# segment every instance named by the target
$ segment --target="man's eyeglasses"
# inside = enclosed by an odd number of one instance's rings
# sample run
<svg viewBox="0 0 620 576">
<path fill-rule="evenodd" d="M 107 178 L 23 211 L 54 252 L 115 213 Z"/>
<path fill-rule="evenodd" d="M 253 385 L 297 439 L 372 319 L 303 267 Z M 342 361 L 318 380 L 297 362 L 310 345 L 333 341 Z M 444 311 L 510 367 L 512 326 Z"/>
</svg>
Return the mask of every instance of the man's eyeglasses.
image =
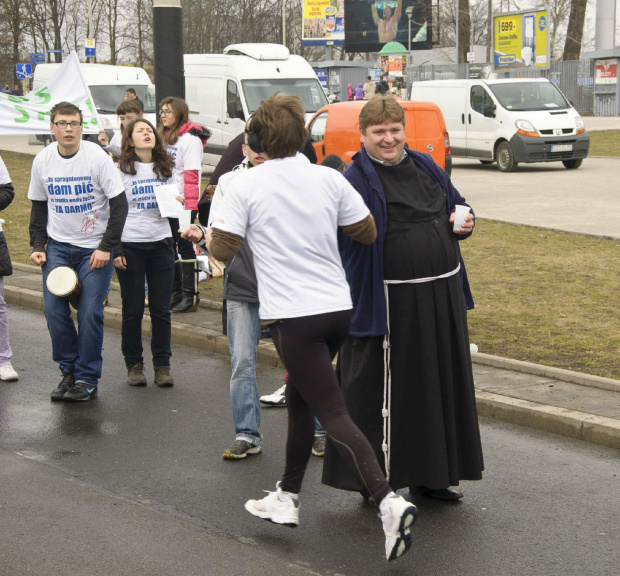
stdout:
<svg viewBox="0 0 620 576">
<path fill-rule="evenodd" d="M 53 122 L 53 124 L 57 127 L 61 129 L 66 129 L 69 125 L 72 129 L 76 129 L 79 128 L 82 124 L 82 122 L 75 121 L 69 122 L 63 121 L 59 121 L 57 122 Z"/>
<path fill-rule="evenodd" d="M 163 116 L 165 115 L 169 115 L 175 113 L 171 110 L 167 110 L 163 109 L 161 110 L 160 110 L 159 114 Z"/>
</svg>

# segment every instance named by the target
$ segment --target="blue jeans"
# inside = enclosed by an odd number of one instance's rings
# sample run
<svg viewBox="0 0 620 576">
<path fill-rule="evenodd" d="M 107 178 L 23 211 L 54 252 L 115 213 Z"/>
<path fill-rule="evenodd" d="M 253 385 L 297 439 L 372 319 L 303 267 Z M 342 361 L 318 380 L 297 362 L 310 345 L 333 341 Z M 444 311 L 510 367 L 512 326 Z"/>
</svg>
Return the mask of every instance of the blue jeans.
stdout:
<svg viewBox="0 0 620 576">
<path fill-rule="evenodd" d="M 161 243 L 154 248 L 145 250 L 123 245 L 126 261 L 126 270 L 117 269 L 117 275 L 121 286 L 122 306 L 122 351 L 127 369 L 143 362 L 142 325 L 145 303 L 145 275 L 148 286 L 149 308 L 151 323 L 151 346 L 152 360 L 154 368 L 169 368 L 171 353 L 171 323 L 170 304 L 175 262 L 175 253 L 172 246 Z"/>
<path fill-rule="evenodd" d="M 259 315 L 259 304 L 227 300 L 227 326 L 232 372 L 230 384 L 231 408 L 235 429 L 236 439 L 241 439 L 258 446 L 262 440 L 262 436 L 259 431 L 261 415 L 259 396 L 256 379 L 256 369 L 257 349 L 260 339 L 261 329 Z"/>
<path fill-rule="evenodd" d="M 47 261 L 42 265 L 43 276 L 44 310 L 52 343 L 53 360 L 60 365 L 61 370 L 73 373 L 76 380 L 96 387 L 101 376 L 104 325 L 103 302 L 109 286 L 113 269 L 112 254 L 106 267 L 90 270 L 90 258 L 95 249 L 89 248 L 82 248 L 50 239 L 46 251 Z M 69 266 L 75 270 L 82 286 L 78 312 L 78 330 L 71 317 L 69 302 L 65 299 L 51 295 L 47 289 L 46 282 L 49 272 L 57 266 Z"/>
</svg>

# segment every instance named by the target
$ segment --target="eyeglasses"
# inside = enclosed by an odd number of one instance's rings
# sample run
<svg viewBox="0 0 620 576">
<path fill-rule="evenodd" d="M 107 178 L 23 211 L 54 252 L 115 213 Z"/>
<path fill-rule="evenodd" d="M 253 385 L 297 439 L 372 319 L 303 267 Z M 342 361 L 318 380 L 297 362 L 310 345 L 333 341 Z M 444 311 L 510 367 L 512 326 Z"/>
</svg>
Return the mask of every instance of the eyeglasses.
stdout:
<svg viewBox="0 0 620 576">
<path fill-rule="evenodd" d="M 173 114 L 175 113 L 171 110 L 167 110 L 164 109 L 160 110 L 159 114 L 163 116 L 164 115 L 168 115 Z"/>
<path fill-rule="evenodd" d="M 76 129 L 79 128 L 82 124 L 82 122 L 75 121 L 69 122 L 63 121 L 59 121 L 57 122 L 53 122 L 53 124 L 57 127 L 61 129 L 66 129 L 69 125 L 72 129 Z"/>
</svg>

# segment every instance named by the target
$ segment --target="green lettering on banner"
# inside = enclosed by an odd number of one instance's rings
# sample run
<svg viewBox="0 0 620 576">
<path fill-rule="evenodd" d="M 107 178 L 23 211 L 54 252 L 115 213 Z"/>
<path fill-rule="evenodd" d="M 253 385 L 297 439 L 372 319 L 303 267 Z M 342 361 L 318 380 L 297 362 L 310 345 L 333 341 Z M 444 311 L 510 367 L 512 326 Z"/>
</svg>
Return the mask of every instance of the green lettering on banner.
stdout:
<svg viewBox="0 0 620 576">
<path fill-rule="evenodd" d="M 16 118 L 13 120 L 17 123 L 23 123 L 28 122 L 29 118 L 29 115 L 27 111 L 21 107 L 16 105 L 15 107 L 16 111 L 21 112 L 22 116 L 18 118 Z"/>
<path fill-rule="evenodd" d="M 35 91 L 35 96 L 42 99 L 43 100 L 37 104 L 41 105 L 49 103 L 51 99 L 51 95 L 47 92 L 47 87 L 45 86 L 36 92 Z"/>
<path fill-rule="evenodd" d="M 97 119 L 94 113 L 91 101 L 88 97 L 85 102 L 90 112 L 92 117 L 90 121 L 91 125 L 97 125 Z"/>
</svg>

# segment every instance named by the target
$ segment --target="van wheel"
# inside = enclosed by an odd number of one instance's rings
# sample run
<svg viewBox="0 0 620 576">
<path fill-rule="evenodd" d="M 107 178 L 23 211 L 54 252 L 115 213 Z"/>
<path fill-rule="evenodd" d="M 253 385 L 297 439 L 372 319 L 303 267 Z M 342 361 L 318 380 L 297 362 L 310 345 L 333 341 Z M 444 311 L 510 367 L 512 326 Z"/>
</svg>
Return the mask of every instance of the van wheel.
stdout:
<svg viewBox="0 0 620 576">
<path fill-rule="evenodd" d="M 499 170 L 503 172 L 511 172 L 515 170 L 518 165 L 514 158 L 513 150 L 508 142 L 505 141 L 500 143 L 497 149 L 497 162 Z"/>
<path fill-rule="evenodd" d="M 568 169 L 576 169 L 580 167 L 582 163 L 582 159 L 575 159 L 573 160 L 566 160 L 562 161 L 563 165 Z"/>
<path fill-rule="evenodd" d="M 494 163 L 494 161 L 492 160 L 479 160 L 481 164 L 486 165 L 490 165 Z"/>
</svg>

